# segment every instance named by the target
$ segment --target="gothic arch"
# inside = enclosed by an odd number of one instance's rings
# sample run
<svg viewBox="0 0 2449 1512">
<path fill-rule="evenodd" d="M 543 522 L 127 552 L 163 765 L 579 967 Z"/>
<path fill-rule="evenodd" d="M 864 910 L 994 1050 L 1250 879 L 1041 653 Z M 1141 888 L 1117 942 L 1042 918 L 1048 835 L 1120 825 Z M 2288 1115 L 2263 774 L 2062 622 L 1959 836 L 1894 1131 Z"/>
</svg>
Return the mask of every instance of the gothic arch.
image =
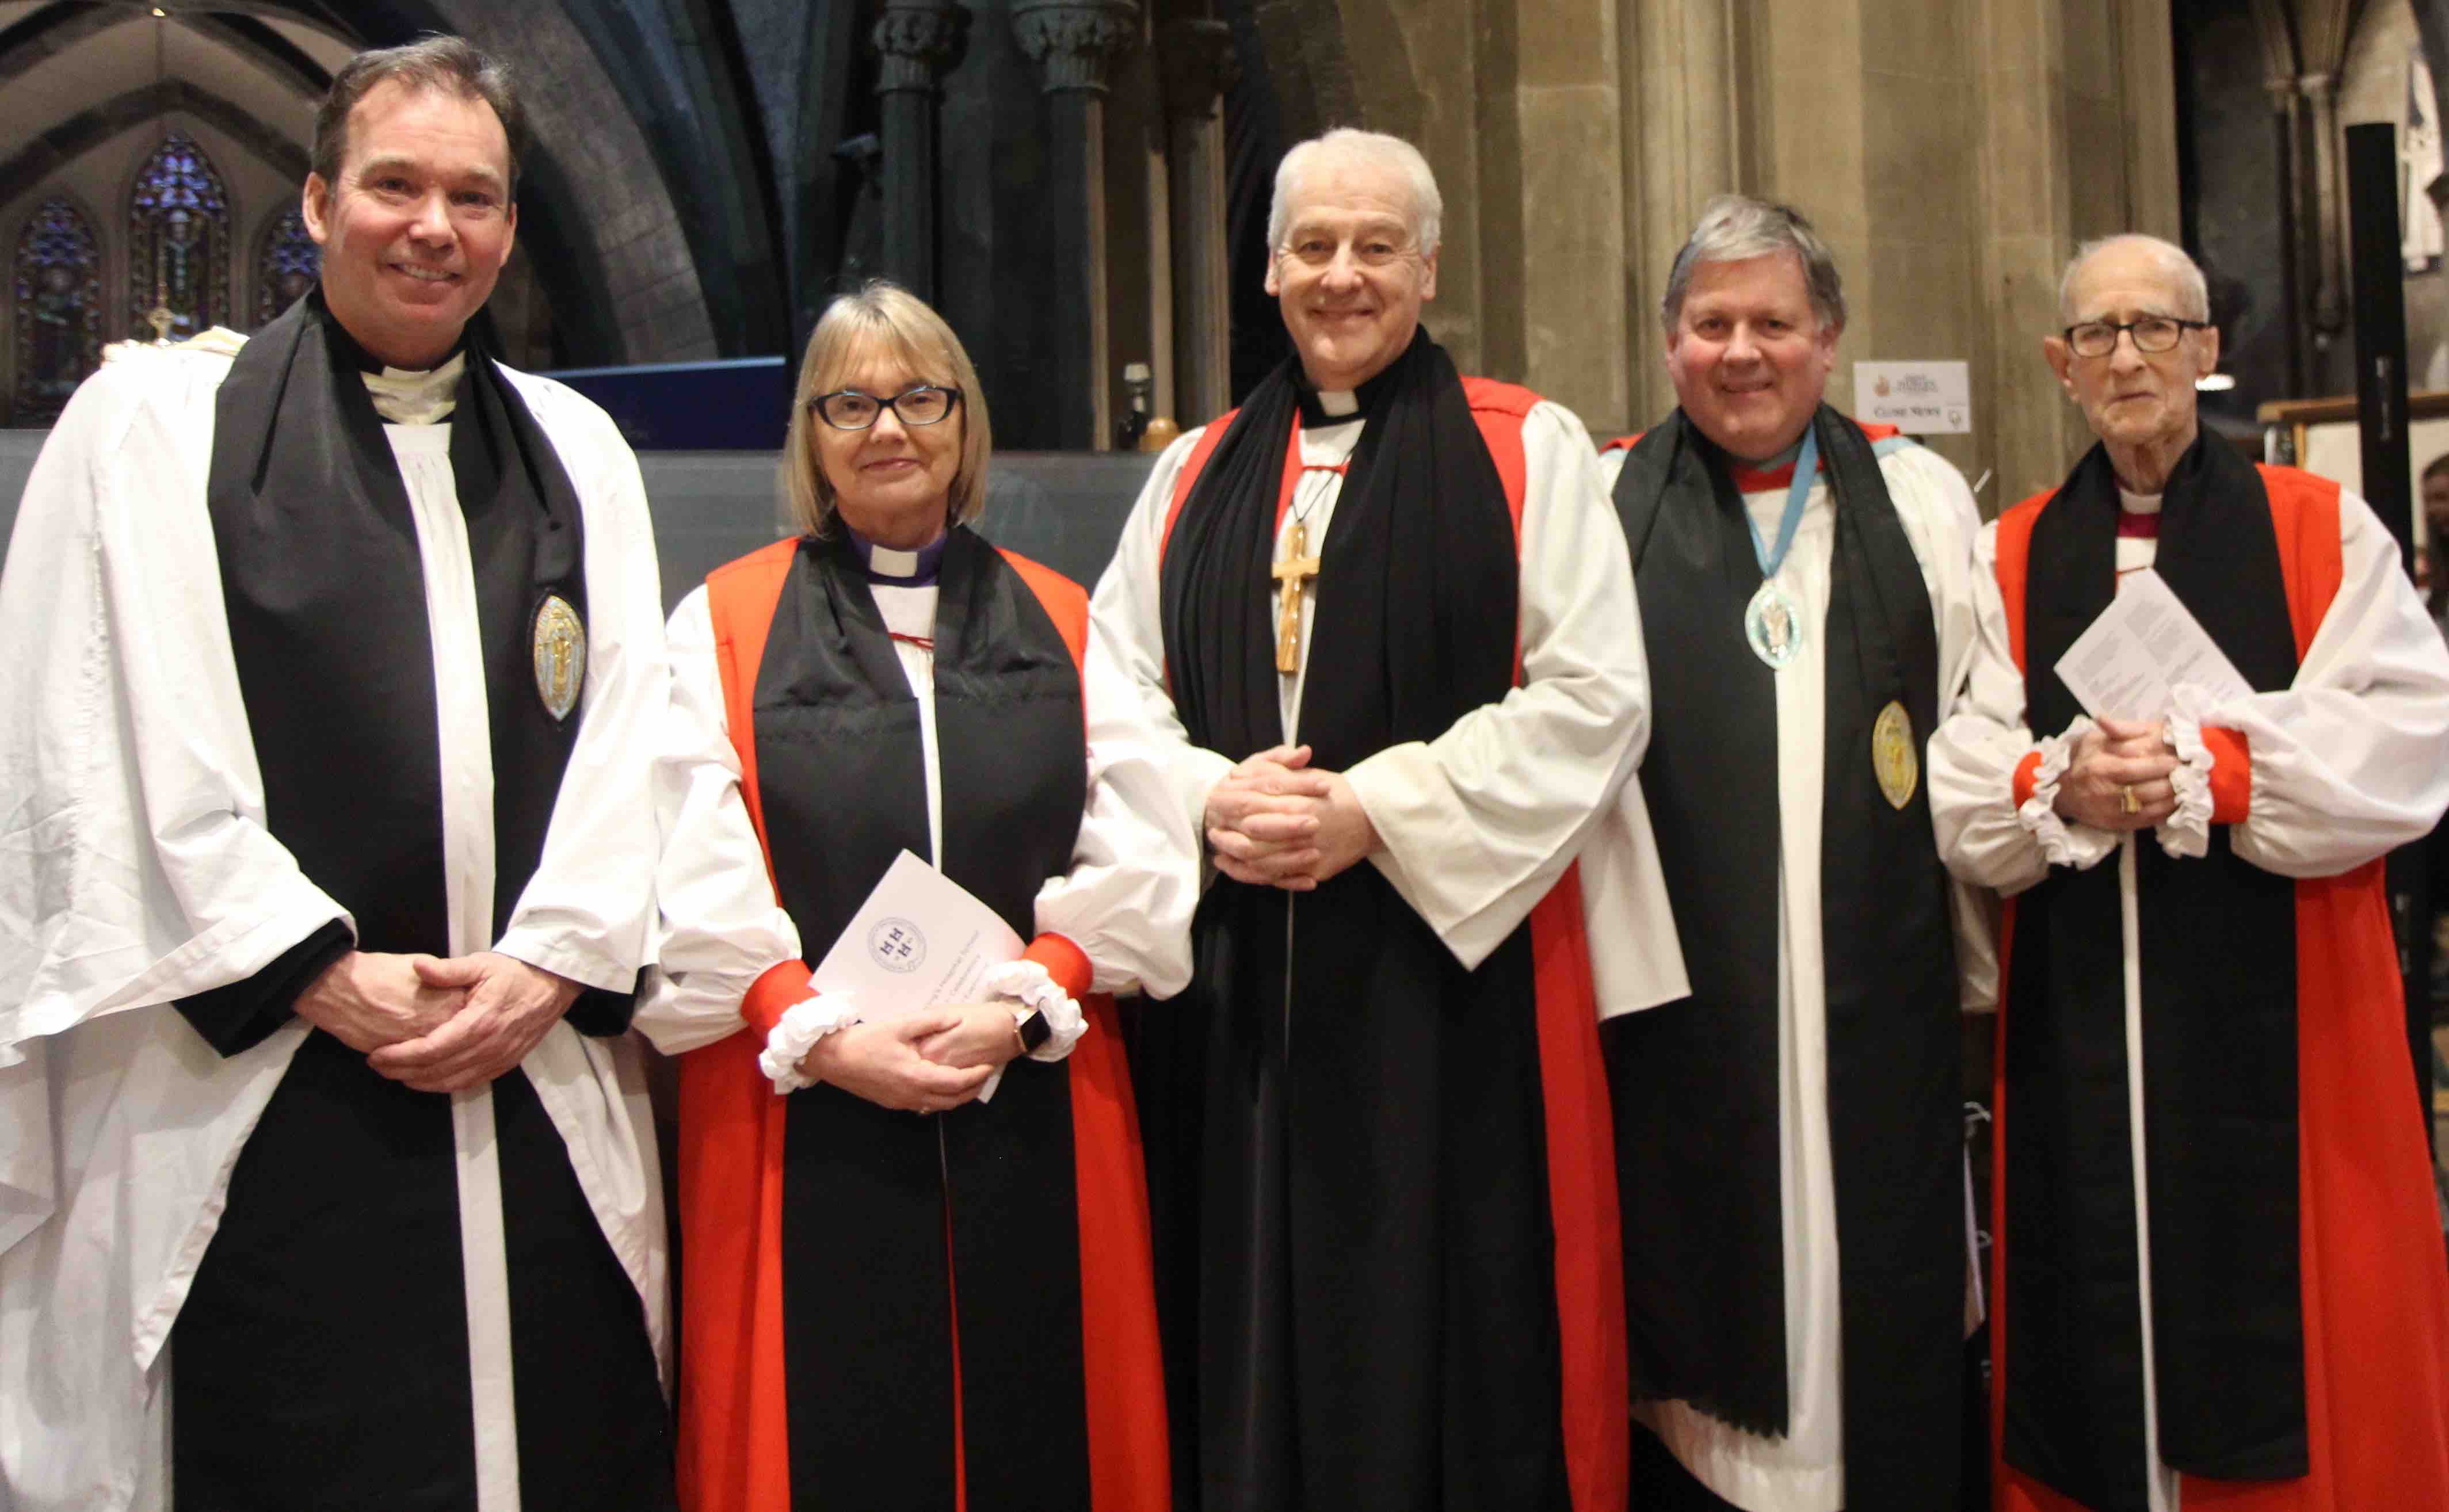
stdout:
<svg viewBox="0 0 2449 1512">
<path fill-rule="evenodd" d="M 202 144 L 182 129 L 171 127 L 139 167 L 126 196 L 127 283 L 131 330 L 140 335 L 156 308 L 169 312 L 168 336 L 180 340 L 236 320 L 231 277 L 234 207 L 223 178 Z"/>
<path fill-rule="evenodd" d="M 319 270 L 319 250 L 305 227 L 299 204 L 294 201 L 275 208 L 263 218 L 251 242 L 252 251 L 248 264 L 249 312 L 247 330 L 258 330 L 283 312 L 316 283 Z"/>
<path fill-rule="evenodd" d="M 99 367 L 103 334 L 105 224 L 63 188 L 46 196 L 19 228 L 10 251 L 13 379 L 8 409 L 10 425 L 45 425 L 56 416 L 78 383 Z"/>
</svg>

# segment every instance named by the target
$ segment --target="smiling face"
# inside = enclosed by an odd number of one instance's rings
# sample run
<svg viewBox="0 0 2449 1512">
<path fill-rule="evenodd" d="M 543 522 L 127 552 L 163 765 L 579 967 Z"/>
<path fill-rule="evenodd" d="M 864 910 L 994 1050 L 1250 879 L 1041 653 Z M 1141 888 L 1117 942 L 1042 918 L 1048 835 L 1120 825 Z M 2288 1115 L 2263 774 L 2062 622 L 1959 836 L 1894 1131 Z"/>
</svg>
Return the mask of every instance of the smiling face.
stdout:
<svg viewBox="0 0 2449 1512">
<path fill-rule="evenodd" d="M 2044 339 L 2045 354 L 2066 392 L 2081 407 L 2093 432 L 2114 450 L 2147 449 L 2174 457 L 2191 444 L 2198 429 L 2196 381 L 2216 368 L 2220 344 L 2216 328 L 2185 331 L 2172 350 L 2157 354 L 2141 354 L 2129 332 L 2120 334 L 2109 356 L 2084 357 L 2073 354 L 2061 335 Z M 2197 319 L 2202 312 L 2185 308 L 2176 276 L 2147 244 L 2113 243 L 2093 254 L 2075 273 L 2067 324 L 2097 321 L 2127 323 L 2150 316 Z"/>
<path fill-rule="evenodd" d="M 336 183 L 309 175 L 301 207 L 309 234 L 322 249 L 321 284 L 333 316 L 372 355 L 392 366 L 420 370 L 434 367 L 455 345 L 466 323 L 487 300 L 512 248 L 516 212 L 509 198 L 509 146 L 501 123 L 483 100 L 386 81 L 365 93 L 349 114 L 346 153 Z"/>
<path fill-rule="evenodd" d="M 951 490 L 961 465 L 966 421 L 963 403 L 956 402 L 945 418 L 931 425 L 907 426 L 893 410 L 880 410 L 869 429 L 842 431 L 810 415 L 806 429 L 818 466 L 831 490 L 841 521 L 871 542 L 898 549 L 916 549 L 934 541 L 946 527 Z M 880 398 L 891 398 L 918 384 L 955 385 L 953 373 L 922 373 L 879 342 L 870 341 L 851 355 L 839 377 L 820 388 L 820 393 L 852 390 Z"/>
<path fill-rule="evenodd" d="M 1812 306 L 1802 260 L 1791 253 L 1781 252 L 1737 260 L 1705 262 L 1693 265 L 1675 326 L 1668 335 L 1666 362 L 1683 411 L 1715 444 L 1734 457 L 1754 462 L 1775 456 L 1798 441 L 1821 402 L 1834 361 L 1840 328 L 1821 322 Z"/>
<path fill-rule="evenodd" d="M 1408 348 L 1424 304 L 1436 295 L 1437 255 L 1418 251 L 1410 183 L 1393 165 L 1348 154 L 1321 153 L 1305 166 L 1287 200 L 1284 236 L 1269 263 L 1264 289 L 1279 299 L 1283 319 L 1310 382 L 1323 391 L 1351 391 L 1379 374 Z"/>
</svg>

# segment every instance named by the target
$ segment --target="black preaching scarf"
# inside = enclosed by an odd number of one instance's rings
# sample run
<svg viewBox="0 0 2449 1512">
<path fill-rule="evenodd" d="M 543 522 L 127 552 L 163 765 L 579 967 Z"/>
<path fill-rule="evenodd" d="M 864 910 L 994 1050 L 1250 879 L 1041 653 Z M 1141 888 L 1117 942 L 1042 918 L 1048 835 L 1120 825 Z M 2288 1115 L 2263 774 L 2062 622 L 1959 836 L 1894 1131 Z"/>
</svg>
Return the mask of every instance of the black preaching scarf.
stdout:
<svg viewBox="0 0 2449 1512">
<path fill-rule="evenodd" d="M 1614 1019 L 1602 1028 L 1614 1085 L 1633 1388 L 1640 1396 L 1682 1400 L 1747 1432 L 1781 1437 L 1789 1424 L 1780 1168 L 1779 935 L 1780 830 L 1775 678 L 1745 641 L 1744 613 L 1764 576 L 1726 459 L 1679 410 L 1632 447 L 1614 491 L 1632 554 L 1649 659 L 1654 718 L 1642 779 L 1693 991 L 1689 1000 Z M 1826 672 L 1822 895 L 1829 1118 L 1840 1243 L 1846 1504 L 1855 1507 L 1940 1506 L 1955 1498 L 1961 1354 L 1960 1023 L 1947 889 L 1919 777 L 1901 808 L 1882 794 L 1871 756 L 1874 721 L 1892 699 L 1907 712 L 1917 759 L 1938 718 L 1938 644 L 1927 587 L 1865 434 L 1825 405 L 1812 421 L 1836 503 Z"/>
<path fill-rule="evenodd" d="M 1557 1331 L 1532 966 L 1525 929 L 1468 972 L 1374 867 L 1359 864 L 1302 896 L 1217 878 L 1194 920 L 1195 986 L 1142 1028 L 1159 1039 L 1170 1080 L 1147 1096 L 1193 1132 L 1199 1167 L 1157 1183 L 1167 1262 L 1193 1268 L 1196 1296 L 1166 1292 L 1168 1370 L 1196 1384 L 1178 1455 L 1193 1456 L 1209 1512 L 1310 1505 L 1561 1507 L 1565 1503 Z M 1322 543 L 1299 733 L 1322 769 L 1342 770 L 1395 742 L 1431 739 L 1513 686 L 1520 571 L 1506 491 L 1449 356 L 1424 335 L 1358 393 L 1362 430 Z M 1173 699 L 1193 742 L 1240 758 L 1282 739 L 1271 575 L 1281 487 L 1295 423 L 1330 424 L 1287 361 L 1255 390 L 1190 488 L 1163 560 L 1161 615 Z M 1301 1424 L 1348 1424 L 1332 1445 Z"/>
<path fill-rule="evenodd" d="M 449 1101 L 383 1080 L 337 1041 L 313 1034 L 302 1043 L 234 1170 L 227 1210 L 178 1320 L 173 1459 L 182 1497 L 222 1505 L 467 1503 L 474 1493 L 465 1305 L 455 1215 Z M 268 831 L 356 921 L 357 946 L 372 951 L 450 953 L 436 704 L 422 555 L 398 464 L 359 374 L 376 364 L 332 317 L 318 290 L 245 343 L 218 392 L 207 493 L 236 670 L 263 785 Z M 525 1495 L 540 1504 L 668 1505 L 668 1436 L 642 1322 L 635 1294 L 602 1236 L 536 1095 L 515 1071 L 493 1083 L 516 1352 L 559 1368 L 519 1371 L 516 1398 Z M 486 354 L 471 349 L 452 421 L 451 458 L 470 548 L 489 710 L 495 852 L 493 928 L 503 928 L 536 868 L 579 719 L 556 720 L 538 696 L 531 657 L 533 619 L 549 594 L 586 611 L 582 510 L 552 446 Z M 570 1020 L 603 1033 L 627 1025 L 627 997 L 584 993 Z M 266 1352 L 263 1320 L 299 1315 L 329 1320 Z M 384 1434 L 400 1421 L 434 1426 L 410 1451 Z M 268 1441 L 312 1448 L 280 1457 L 225 1451 Z M 564 1388 L 571 1378 L 592 1383 L 586 1399 Z M 604 1422 L 640 1426 L 607 1440 Z"/>
<path fill-rule="evenodd" d="M 2172 860 L 2146 834 L 2135 843 L 2159 1457 L 2180 1472 L 2226 1480 L 2285 1479 L 2307 1474 L 2300 1276 L 2295 885 L 2234 856 L 2226 828 L 2214 827 L 2204 858 Z M 2060 868 L 2017 899 L 2005 1043 L 2007 1390 L 2003 1447 L 2007 1462 L 2104 1512 L 2143 1512 L 2147 1500 L 2136 1223 L 2131 1154 L 2119 869 L 2113 860 L 2083 872 Z M 2257 692 L 2287 688 L 2298 667 L 2268 495 L 2256 469 L 2208 434 L 2178 459 L 2163 498 L 2154 567 Z M 2080 710 L 2054 664 L 2114 598 L 2118 487 L 2106 450 L 2095 445 L 2034 524 L 2026 595 L 2026 695 L 2034 732 L 2062 732 Z"/>
<path fill-rule="evenodd" d="M 1068 1069 L 1015 1061 L 992 1101 L 920 1120 L 820 1084 L 790 1096 L 783 1177 L 784 1344 L 793 1505 L 936 1509 L 954 1505 L 954 1315 L 947 1299 L 956 1293 L 961 1419 L 972 1512 L 1089 1506 L 1088 1455 L 1073 1136 Z M 901 851 L 926 855 L 929 838 L 919 707 L 848 539 L 803 539 L 776 608 L 754 695 L 760 795 L 780 898 L 813 953 L 831 945 Z M 1087 799 L 1087 752 L 1079 678 L 1069 649 L 1034 592 L 982 537 L 955 526 L 942 557 L 935 634 L 935 715 L 943 799 L 941 869 L 1028 939 L 1034 931 L 1034 899 L 1048 878 L 1068 872 Z"/>
<path fill-rule="evenodd" d="M 406 489 L 377 412 L 357 374 L 373 364 L 327 311 L 318 290 L 246 342 L 219 392 L 208 493 L 236 659 L 274 832 L 313 879 L 356 917 L 362 949 L 448 952 L 435 697 L 421 555 Z M 500 932 L 537 864 L 578 721 L 553 718 L 536 691 L 531 654 L 533 618 L 550 594 L 586 615 L 582 512 L 561 462 L 518 395 L 483 352 L 470 348 L 452 423 L 451 460 L 473 564 L 492 745 L 496 883 L 492 916 Z"/>
</svg>

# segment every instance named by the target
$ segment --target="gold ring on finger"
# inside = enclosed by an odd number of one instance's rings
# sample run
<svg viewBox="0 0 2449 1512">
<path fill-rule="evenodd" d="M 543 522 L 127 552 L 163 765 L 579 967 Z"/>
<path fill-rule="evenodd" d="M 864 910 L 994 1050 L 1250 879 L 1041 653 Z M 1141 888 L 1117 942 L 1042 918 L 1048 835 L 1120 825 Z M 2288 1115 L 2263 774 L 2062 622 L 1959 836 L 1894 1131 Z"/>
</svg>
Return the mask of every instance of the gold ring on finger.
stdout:
<svg viewBox="0 0 2449 1512">
<path fill-rule="evenodd" d="M 2122 785 L 2120 789 L 2120 811 L 2128 814 L 2139 813 L 2142 806 L 2132 785 Z"/>
</svg>

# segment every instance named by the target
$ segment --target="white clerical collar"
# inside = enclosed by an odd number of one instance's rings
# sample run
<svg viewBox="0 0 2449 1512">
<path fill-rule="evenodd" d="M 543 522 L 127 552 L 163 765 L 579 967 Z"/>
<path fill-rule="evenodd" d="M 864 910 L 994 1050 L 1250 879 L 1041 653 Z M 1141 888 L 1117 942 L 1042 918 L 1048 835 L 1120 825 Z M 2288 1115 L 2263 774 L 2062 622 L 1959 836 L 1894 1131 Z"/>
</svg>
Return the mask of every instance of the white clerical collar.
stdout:
<svg viewBox="0 0 2449 1512">
<path fill-rule="evenodd" d="M 1349 391 L 1331 391 L 1320 390 L 1316 396 L 1321 410 L 1328 416 L 1341 418 L 1359 413 L 1359 400 L 1356 392 Z"/>
<path fill-rule="evenodd" d="M 388 422 L 402 425 L 430 425 L 448 418 L 455 405 L 455 392 L 467 361 L 463 351 L 434 370 L 422 372 L 385 367 L 381 372 L 360 373 L 378 413 Z"/>
<path fill-rule="evenodd" d="M 2121 485 L 2119 491 L 2122 508 L 2128 513 L 2155 514 L 2162 509 L 2163 494 L 2139 494 L 2128 491 Z"/>
<path fill-rule="evenodd" d="M 920 552 L 900 550 L 881 545 L 870 545 L 867 565 L 872 574 L 890 579 L 909 579 L 917 577 L 921 561 Z"/>
</svg>

